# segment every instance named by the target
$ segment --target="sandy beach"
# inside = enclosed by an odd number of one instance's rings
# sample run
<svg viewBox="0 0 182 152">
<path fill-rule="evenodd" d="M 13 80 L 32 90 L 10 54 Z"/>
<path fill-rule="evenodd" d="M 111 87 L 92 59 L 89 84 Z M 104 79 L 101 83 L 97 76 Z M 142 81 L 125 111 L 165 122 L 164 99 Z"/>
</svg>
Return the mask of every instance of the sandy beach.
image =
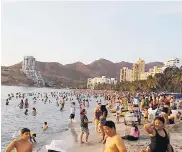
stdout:
<svg viewBox="0 0 182 152">
<path fill-rule="evenodd" d="M 64 140 L 68 145 L 65 146 L 67 151 L 68 152 L 103 152 L 104 150 L 104 146 L 101 142 L 100 144 L 99 142 L 101 138 L 101 135 L 95 132 L 94 129 L 94 124 L 90 124 L 89 127 L 90 131 L 89 144 L 82 144 L 82 146 L 79 142 L 79 135 L 80 131 L 78 127 L 75 129 L 71 131 L 71 129 L 61 134 L 59 139 L 56 140 Z M 143 129 L 143 125 L 141 125 L 139 126 L 141 137 L 140 135 L 140 139 L 137 141 L 130 141 L 124 140 L 127 150 L 127 152 L 138 152 L 142 149 L 146 149 L 144 148 L 150 143 L 150 139 L 146 132 Z M 173 147 L 175 152 L 182 152 L 182 131 L 181 126 L 182 128 L 182 122 L 179 122 L 174 125 L 166 126 L 166 129 L 169 130 L 170 134 L 171 143 Z M 116 124 L 116 129 L 118 134 L 122 136 L 126 135 L 124 134 L 129 134 L 131 125 L 125 126 L 123 118 L 121 116 L 120 123 L 118 124 Z M 115 120 L 115 118 L 114 114 L 110 113 L 109 114 L 107 120 Z M 38 152 L 44 152 L 46 151 L 45 147 L 44 147 Z"/>
</svg>

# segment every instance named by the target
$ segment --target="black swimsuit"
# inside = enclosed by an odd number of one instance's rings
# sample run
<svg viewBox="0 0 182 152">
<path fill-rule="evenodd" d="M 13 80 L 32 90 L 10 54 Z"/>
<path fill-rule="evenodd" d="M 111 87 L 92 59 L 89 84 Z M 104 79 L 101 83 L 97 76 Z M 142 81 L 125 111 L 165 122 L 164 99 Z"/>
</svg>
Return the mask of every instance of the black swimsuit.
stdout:
<svg viewBox="0 0 182 152">
<path fill-rule="evenodd" d="M 163 129 L 165 133 L 165 137 L 160 136 L 155 128 L 156 134 L 154 137 L 151 137 L 151 142 L 150 146 L 151 152 L 167 152 L 167 150 L 169 142 L 169 138 L 167 133 L 165 129 Z"/>
</svg>

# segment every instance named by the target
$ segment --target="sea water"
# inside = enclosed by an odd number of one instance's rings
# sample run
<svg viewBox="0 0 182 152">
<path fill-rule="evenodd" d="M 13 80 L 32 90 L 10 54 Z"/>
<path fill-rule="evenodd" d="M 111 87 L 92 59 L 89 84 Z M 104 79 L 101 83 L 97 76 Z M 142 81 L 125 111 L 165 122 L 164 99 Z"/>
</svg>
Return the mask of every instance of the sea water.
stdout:
<svg viewBox="0 0 182 152">
<path fill-rule="evenodd" d="M 45 92 L 69 92 L 70 90 L 64 89 L 60 89 L 38 88 L 19 87 L 11 86 L 2 86 L 1 89 L 1 128 L 2 126 L 1 133 L 1 151 L 5 151 L 6 146 L 13 140 L 12 136 L 17 132 L 23 128 L 26 127 L 32 131 L 37 134 L 36 139 L 38 143 L 35 148 L 36 152 L 41 147 L 49 143 L 54 138 L 64 134 L 64 132 L 71 128 L 69 127 L 70 123 L 69 117 L 70 113 L 70 105 L 71 101 L 66 101 L 64 109 L 61 113 L 60 106 L 57 106 L 55 98 L 49 97 L 46 104 L 42 101 L 38 101 L 34 103 L 31 96 L 27 97 L 29 102 L 28 115 L 24 114 L 25 109 L 19 109 L 18 105 L 21 99 L 15 99 L 11 100 L 8 106 L 5 103 L 9 93 L 14 93 L 14 95 L 19 92 L 29 93 L 36 92 L 44 93 Z M 92 97 L 91 99 L 90 106 L 87 110 L 87 115 L 89 119 L 93 119 L 93 110 L 97 104 L 96 99 Z M 78 104 L 75 97 L 73 98 L 76 103 L 76 121 L 74 126 L 78 129 L 80 121 L 80 114 L 79 116 L 80 110 Z M 44 122 L 48 122 L 48 126 L 49 126 L 48 130 L 43 132 L 41 128 Z M 37 110 L 37 115 L 32 117 L 31 113 L 34 106 Z M 52 101 L 49 104 L 49 99 Z M 103 98 L 98 98 L 99 100 Z"/>
</svg>

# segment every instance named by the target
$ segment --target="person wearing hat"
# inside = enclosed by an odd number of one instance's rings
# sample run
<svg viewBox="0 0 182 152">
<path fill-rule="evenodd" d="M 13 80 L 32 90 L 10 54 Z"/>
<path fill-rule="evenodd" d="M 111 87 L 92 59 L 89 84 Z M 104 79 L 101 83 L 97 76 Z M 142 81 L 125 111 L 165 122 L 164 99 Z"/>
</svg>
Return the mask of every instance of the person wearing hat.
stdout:
<svg viewBox="0 0 182 152">
<path fill-rule="evenodd" d="M 60 140 L 52 140 L 50 145 L 46 145 L 46 150 L 49 150 L 46 152 L 67 152 L 65 150 L 61 148 L 61 145 L 65 145 L 64 141 Z"/>
</svg>

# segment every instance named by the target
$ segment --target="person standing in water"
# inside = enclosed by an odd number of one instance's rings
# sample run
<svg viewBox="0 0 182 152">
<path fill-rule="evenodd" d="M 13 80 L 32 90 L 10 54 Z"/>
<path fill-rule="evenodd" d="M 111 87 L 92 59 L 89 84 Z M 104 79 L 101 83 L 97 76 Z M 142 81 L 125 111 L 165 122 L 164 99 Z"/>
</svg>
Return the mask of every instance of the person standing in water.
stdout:
<svg viewBox="0 0 182 152">
<path fill-rule="evenodd" d="M 62 111 L 64 107 L 64 103 L 65 105 L 64 97 L 60 102 L 61 106 L 60 111 Z"/>
<path fill-rule="evenodd" d="M 47 130 L 48 129 L 48 125 L 47 122 L 44 122 L 42 129 L 43 127 L 43 131 Z"/>
<path fill-rule="evenodd" d="M 21 101 L 19 105 L 17 105 L 21 108 L 19 109 L 23 109 L 24 103 L 22 98 Z"/>
<path fill-rule="evenodd" d="M 21 131 L 21 138 L 19 139 L 14 139 L 7 147 L 5 151 L 6 152 L 12 152 L 15 148 L 16 152 L 33 152 L 33 146 L 31 142 L 29 141 L 30 137 L 30 130 L 27 128 L 23 128 Z"/>
<path fill-rule="evenodd" d="M 36 116 L 37 113 L 36 108 L 32 108 L 32 115 L 35 116 Z"/>
<path fill-rule="evenodd" d="M 71 112 L 70 116 L 71 122 L 72 123 L 73 119 L 74 121 L 76 109 L 75 106 L 75 102 L 72 102 L 71 107 Z"/>
<path fill-rule="evenodd" d="M 33 143 L 37 143 L 35 139 L 36 138 L 36 134 L 32 132 L 30 132 L 30 141 Z"/>
<path fill-rule="evenodd" d="M 26 115 L 28 115 L 28 109 L 26 109 L 24 113 Z"/>
<path fill-rule="evenodd" d="M 28 99 L 26 99 L 25 102 L 25 108 L 28 108 L 29 102 L 28 104 Z"/>
<path fill-rule="evenodd" d="M 7 98 L 6 101 L 6 105 L 9 105 L 9 102 Z"/>
</svg>

